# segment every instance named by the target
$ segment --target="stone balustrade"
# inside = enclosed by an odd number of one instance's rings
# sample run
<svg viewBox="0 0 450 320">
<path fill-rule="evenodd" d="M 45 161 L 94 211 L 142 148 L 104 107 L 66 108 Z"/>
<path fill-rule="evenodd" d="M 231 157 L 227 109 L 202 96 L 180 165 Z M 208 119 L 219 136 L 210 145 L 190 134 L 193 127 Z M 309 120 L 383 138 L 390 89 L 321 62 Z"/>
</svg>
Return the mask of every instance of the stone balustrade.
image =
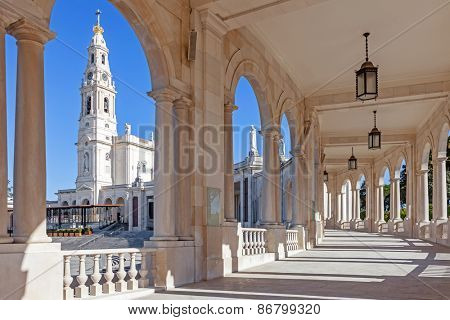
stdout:
<svg viewBox="0 0 450 320">
<path fill-rule="evenodd" d="M 242 228 L 243 243 L 242 246 L 242 255 L 245 256 L 253 255 L 262 254 L 266 253 L 266 242 L 265 237 L 266 229 L 252 228 Z"/>
<path fill-rule="evenodd" d="M 116 293 L 117 292 L 133 291 L 139 288 L 148 288 L 152 277 L 154 273 L 154 264 L 148 262 L 155 261 L 155 249 L 145 248 L 147 249 L 124 248 L 126 249 L 111 249 L 68 251 L 63 251 L 64 263 L 63 292 L 63 297 L 67 300 L 75 298 L 85 298 Z"/>
<path fill-rule="evenodd" d="M 299 250 L 298 237 L 298 230 L 286 230 L 286 247 L 287 251 L 292 251 Z"/>
</svg>

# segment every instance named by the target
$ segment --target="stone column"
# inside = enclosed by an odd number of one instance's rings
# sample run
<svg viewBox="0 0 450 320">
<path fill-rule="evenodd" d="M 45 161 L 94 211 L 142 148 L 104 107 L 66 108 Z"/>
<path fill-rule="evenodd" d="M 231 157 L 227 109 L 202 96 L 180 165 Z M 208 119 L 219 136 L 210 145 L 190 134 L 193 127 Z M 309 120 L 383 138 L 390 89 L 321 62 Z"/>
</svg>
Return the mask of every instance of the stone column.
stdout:
<svg viewBox="0 0 450 320">
<path fill-rule="evenodd" d="M 343 198 L 343 194 L 342 193 L 338 193 L 337 196 L 337 204 L 336 208 L 337 210 L 336 221 L 339 225 L 342 221 L 343 207 L 343 202 L 344 202 L 342 198 Z"/>
<path fill-rule="evenodd" d="M 14 221 L 15 225 L 14 238 L 16 242 L 25 243 L 35 243 L 52 242 L 46 234 L 46 174 L 45 117 L 44 80 L 44 44 L 54 36 L 51 32 L 37 28 L 28 22 L 22 19 L 9 26 L 7 31 L 17 39 L 18 54 L 17 59 L 16 119 L 15 132 L 14 177 Z"/>
<path fill-rule="evenodd" d="M 224 153 L 225 157 L 224 161 L 225 179 L 224 183 L 225 187 L 225 197 L 224 201 L 225 221 L 230 222 L 236 222 L 237 220 L 234 210 L 234 169 L 233 146 L 233 127 L 232 112 L 237 110 L 237 106 L 236 106 L 231 103 L 226 103 L 224 107 Z M 251 215 L 249 212 L 249 216 Z"/>
<path fill-rule="evenodd" d="M 352 221 L 354 222 L 356 221 L 358 217 L 357 210 L 357 198 L 356 194 L 357 194 L 356 188 L 355 190 L 352 190 Z"/>
<path fill-rule="evenodd" d="M 328 192 L 328 210 L 327 217 L 329 220 L 332 216 L 332 197 L 331 192 Z"/>
<path fill-rule="evenodd" d="M 396 200 L 396 188 L 395 181 L 396 180 L 392 179 L 390 181 L 390 213 L 389 218 L 392 222 L 395 218 L 396 212 L 395 198 Z"/>
<path fill-rule="evenodd" d="M 360 221 L 361 219 L 361 215 L 360 211 L 361 209 L 360 194 L 360 190 L 358 187 L 355 191 L 355 221 Z"/>
<path fill-rule="evenodd" d="M 0 18 L 0 243 L 8 243 L 12 242 L 13 238 L 9 237 L 7 232 L 9 217 L 7 209 L 8 178 L 7 149 L 7 121 L 6 98 L 6 77 L 5 54 L 5 34 L 6 32 L 2 21 Z"/>
<path fill-rule="evenodd" d="M 400 178 L 395 178 L 393 183 L 395 192 L 394 191 L 393 206 L 393 210 L 394 216 L 393 214 L 394 220 L 395 222 L 403 220 L 401 218 L 401 210 L 400 191 Z"/>
<path fill-rule="evenodd" d="M 263 175 L 262 198 L 262 208 L 261 225 L 274 225 L 278 223 L 277 219 L 278 215 L 276 211 L 277 209 L 277 189 L 279 185 L 279 172 L 280 168 L 276 167 L 278 155 L 277 149 L 275 146 L 275 141 L 277 137 L 277 133 L 274 128 L 262 129 L 262 134 L 264 139 L 263 156 Z"/>
<path fill-rule="evenodd" d="M 296 146 L 292 151 L 293 158 L 294 162 L 295 178 L 294 180 L 295 184 L 295 194 L 294 209 L 292 223 L 294 226 L 299 225 L 305 225 L 306 219 L 306 212 L 304 208 L 305 207 L 304 198 L 305 190 L 306 183 L 305 185 L 304 160 L 304 156 L 300 150 L 300 146 Z"/>
<path fill-rule="evenodd" d="M 444 158 L 438 158 L 436 162 L 436 169 L 437 173 L 436 178 L 434 181 L 435 188 L 433 193 L 436 197 L 436 208 L 432 211 L 435 212 L 435 220 L 440 221 L 447 221 L 447 195 L 446 172 L 446 163 L 447 157 Z"/>
<path fill-rule="evenodd" d="M 156 127 L 155 138 L 154 203 L 154 234 L 151 240 L 177 240 L 176 232 L 175 205 L 177 201 L 177 196 L 175 190 L 174 157 L 174 102 L 178 95 L 173 89 L 166 88 L 156 91 L 152 91 L 149 95 L 156 101 Z"/>
<path fill-rule="evenodd" d="M 378 187 L 377 185 L 377 196 L 378 200 L 377 211 L 377 223 L 383 223 L 385 222 L 384 217 L 384 187 L 383 185 L 379 185 Z"/>
<path fill-rule="evenodd" d="M 421 197 L 419 200 L 421 203 L 421 211 L 417 222 L 428 222 L 429 220 L 429 204 L 428 183 L 428 170 L 420 170 L 419 173 L 420 183 L 420 187 L 422 192 L 420 192 Z"/>
<path fill-rule="evenodd" d="M 190 186 L 191 183 L 190 178 L 192 171 L 190 164 L 190 150 L 189 146 L 191 129 L 189 125 L 189 109 L 192 105 L 192 101 L 184 96 L 174 101 L 174 122 L 176 123 L 174 140 L 175 146 L 174 158 L 175 166 L 175 188 L 177 200 L 175 204 L 175 212 L 176 234 L 182 240 L 192 240 L 192 218 Z"/>
</svg>

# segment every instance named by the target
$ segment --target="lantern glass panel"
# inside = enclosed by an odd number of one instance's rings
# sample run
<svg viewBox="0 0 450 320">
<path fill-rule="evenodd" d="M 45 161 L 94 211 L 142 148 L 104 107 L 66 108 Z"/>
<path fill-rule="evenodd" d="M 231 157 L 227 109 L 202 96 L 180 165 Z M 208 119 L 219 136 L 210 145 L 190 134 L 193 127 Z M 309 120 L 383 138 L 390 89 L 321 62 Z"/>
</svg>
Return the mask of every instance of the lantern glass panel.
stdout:
<svg viewBox="0 0 450 320">
<path fill-rule="evenodd" d="M 362 73 L 357 74 L 357 96 L 359 97 L 363 95 L 364 95 L 365 91 L 365 87 L 364 82 L 365 84 L 364 77 L 364 72 L 360 72 Z"/>
<path fill-rule="evenodd" d="M 376 71 L 366 71 L 366 93 L 369 94 L 376 94 L 377 90 L 377 85 L 376 80 L 377 74 L 376 76 Z"/>
</svg>

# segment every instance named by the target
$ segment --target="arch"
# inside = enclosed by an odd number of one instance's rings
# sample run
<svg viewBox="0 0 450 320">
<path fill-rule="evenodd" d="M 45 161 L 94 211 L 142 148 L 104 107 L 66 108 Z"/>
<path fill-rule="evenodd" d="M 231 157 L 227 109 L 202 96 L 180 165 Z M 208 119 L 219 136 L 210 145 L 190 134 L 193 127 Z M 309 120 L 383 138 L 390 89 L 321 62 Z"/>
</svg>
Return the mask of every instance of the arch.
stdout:
<svg viewBox="0 0 450 320">
<path fill-rule="evenodd" d="M 432 145 L 430 141 L 427 141 L 424 146 L 422 150 L 422 155 L 420 159 L 421 160 L 420 165 L 420 169 L 423 170 L 428 170 L 429 159 L 429 155 L 432 150 Z"/>
<path fill-rule="evenodd" d="M 283 115 L 285 116 L 288 123 L 289 133 L 290 135 L 291 149 L 292 151 L 299 142 L 298 140 L 300 135 L 299 130 L 300 130 L 299 121 L 301 118 L 298 111 L 296 107 L 293 99 L 289 97 L 285 91 L 283 91 L 280 96 L 278 100 L 277 107 L 278 112 L 276 123 L 281 128 Z"/>
<path fill-rule="evenodd" d="M 391 176 L 391 170 L 389 164 L 385 163 L 381 168 L 379 172 L 378 179 L 378 186 L 385 185 L 385 180 L 384 178 L 386 174 L 386 172 L 387 170 L 390 178 Z"/>
<path fill-rule="evenodd" d="M 76 200 L 73 200 L 72 202 L 72 206 L 76 206 L 76 202 L 77 204 Z"/>
<path fill-rule="evenodd" d="M 83 199 L 82 201 L 82 205 L 90 205 L 90 201 L 87 199 Z"/>
<path fill-rule="evenodd" d="M 447 151 L 448 133 L 450 129 L 449 123 L 445 122 L 442 126 L 442 127 L 439 134 L 439 139 L 437 145 L 437 158 L 443 158 L 447 157 Z"/>
<path fill-rule="evenodd" d="M 255 93 L 258 103 L 260 113 L 261 127 L 264 127 L 274 125 L 273 121 L 273 113 L 269 101 L 268 92 L 266 91 L 267 83 L 267 79 L 259 66 L 253 61 L 249 59 L 245 59 L 241 61 L 235 61 L 241 59 L 239 50 L 231 59 L 227 67 L 225 77 L 225 88 L 230 97 L 234 97 L 238 83 L 241 77 L 245 77 L 250 83 Z"/>
<path fill-rule="evenodd" d="M 67 201 L 63 201 L 62 204 L 62 206 L 69 206 L 69 203 Z"/>
<path fill-rule="evenodd" d="M 112 205 L 113 204 L 111 198 L 106 198 L 104 202 L 104 204 L 108 205 Z"/>
<path fill-rule="evenodd" d="M 394 168 L 393 173 L 395 179 L 399 179 L 401 174 L 402 166 L 402 165 L 404 161 L 407 166 L 406 155 L 402 152 L 400 156 L 399 156 L 397 160 Z"/>
<path fill-rule="evenodd" d="M 147 2 L 129 0 L 109 1 L 122 15 L 134 31 L 144 51 L 150 71 L 153 90 L 161 89 L 169 86 L 172 82 L 176 83 L 176 70 L 169 43 L 167 42 L 174 37 L 166 32 L 159 20 L 159 5 L 155 2 Z M 55 0 L 47 0 L 40 3 L 44 11 L 44 15 L 50 18 L 45 22 L 49 24 L 52 11 L 54 6 Z"/>
<path fill-rule="evenodd" d="M 105 97 L 104 100 L 104 112 L 109 113 L 109 101 L 108 97 Z"/>
</svg>

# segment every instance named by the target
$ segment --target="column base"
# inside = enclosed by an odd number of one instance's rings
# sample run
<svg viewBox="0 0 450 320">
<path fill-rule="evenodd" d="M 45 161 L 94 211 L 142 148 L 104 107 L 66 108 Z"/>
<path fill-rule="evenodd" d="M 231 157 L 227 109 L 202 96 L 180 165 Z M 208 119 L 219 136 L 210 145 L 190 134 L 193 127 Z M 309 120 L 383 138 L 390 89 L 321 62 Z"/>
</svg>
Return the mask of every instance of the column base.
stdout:
<svg viewBox="0 0 450 320">
<path fill-rule="evenodd" d="M 62 284 L 63 274 L 63 258 L 61 250 L 61 244 L 57 243 L 37 243 L 25 244 L 13 243 L 0 245 L 0 270 L 4 270 L 0 274 L 0 299 L 44 299 L 59 300 L 63 299 L 63 288 Z"/>
<path fill-rule="evenodd" d="M 155 256 L 156 261 L 151 261 L 151 267 L 154 271 L 154 279 L 155 287 L 158 287 L 168 289 L 195 282 L 195 271 L 194 267 L 195 263 L 194 246 L 194 241 L 184 241 L 160 240 L 162 237 L 155 237 L 148 241 L 144 241 L 144 248 L 153 248 L 157 249 Z M 171 239 L 174 237 L 168 237 Z"/>
<path fill-rule="evenodd" d="M 275 253 L 275 260 L 284 259 L 286 256 L 285 244 L 286 242 L 286 231 L 285 227 L 278 224 L 264 224 L 260 226 L 267 229 L 266 233 L 267 253 Z"/>
<path fill-rule="evenodd" d="M 222 229 L 222 248 L 223 270 L 224 275 L 230 274 L 239 270 L 239 259 L 242 255 L 242 245 L 243 241 L 242 237 L 241 224 L 236 222 L 224 222 Z"/>
</svg>

